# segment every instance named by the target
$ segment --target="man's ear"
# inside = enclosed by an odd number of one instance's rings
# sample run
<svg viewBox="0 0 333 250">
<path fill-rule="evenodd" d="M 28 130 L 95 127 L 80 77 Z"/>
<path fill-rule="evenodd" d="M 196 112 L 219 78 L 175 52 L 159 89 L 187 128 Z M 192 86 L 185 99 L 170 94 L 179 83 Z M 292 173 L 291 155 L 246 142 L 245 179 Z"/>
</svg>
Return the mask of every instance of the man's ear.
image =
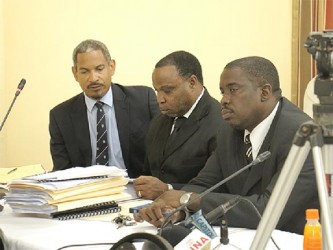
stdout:
<svg viewBox="0 0 333 250">
<path fill-rule="evenodd" d="M 78 81 L 77 70 L 75 66 L 72 66 L 72 72 L 74 77 L 76 81 Z"/>
<path fill-rule="evenodd" d="M 191 75 L 189 79 L 190 87 L 191 88 L 195 88 L 197 86 L 198 82 L 198 80 L 196 76 L 195 75 Z"/>
<path fill-rule="evenodd" d="M 261 89 L 261 101 L 264 102 L 266 101 L 271 97 L 272 93 L 272 86 L 270 84 L 266 84 L 262 86 Z"/>
<path fill-rule="evenodd" d="M 116 64 L 115 60 L 112 59 L 109 63 L 109 66 L 111 71 L 111 75 L 113 76 L 115 72 Z"/>
</svg>

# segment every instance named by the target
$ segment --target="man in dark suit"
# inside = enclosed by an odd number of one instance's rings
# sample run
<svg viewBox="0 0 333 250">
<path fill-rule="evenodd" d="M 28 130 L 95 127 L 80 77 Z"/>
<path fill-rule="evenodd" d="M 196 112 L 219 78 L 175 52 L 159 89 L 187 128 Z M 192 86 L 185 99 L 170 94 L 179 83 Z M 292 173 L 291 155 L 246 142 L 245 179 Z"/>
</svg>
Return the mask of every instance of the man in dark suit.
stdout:
<svg viewBox="0 0 333 250">
<path fill-rule="evenodd" d="M 60 170 L 78 166 L 83 167 L 99 164 L 96 160 L 97 151 L 97 111 L 96 102 L 101 102 L 105 116 L 105 124 L 107 131 L 106 151 L 108 158 L 106 165 L 127 169 L 129 177 L 136 177 L 142 174 L 145 154 L 145 137 L 151 120 L 159 111 L 156 95 L 152 88 L 141 86 L 124 86 L 112 82 L 112 77 L 115 71 L 115 62 L 111 57 L 107 47 L 101 42 L 94 40 L 85 40 L 76 47 L 73 53 L 73 64 L 72 71 L 75 78 L 82 88 L 83 92 L 56 106 L 50 112 L 49 130 L 51 138 L 50 145 L 53 162 L 53 170 Z"/>
<path fill-rule="evenodd" d="M 187 209 L 195 211 L 200 208 L 206 213 L 236 196 L 240 196 L 251 202 L 262 214 L 266 206 L 293 142 L 295 135 L 301 124 L 310 119 L 307 115 L 281 95 L 278 73 L 275 67 L 269 60 L 259 57 L 247 57 L 230 62 L 225 68 L 220 77 L 220 88 L 222 96 L 222 115 L 225 122 L 217 138 L 217 149 L 208 160 L 202 171 L 181 191 L 168 191 L 155 201 L 152 206 L 140 211 L 142 218 L 157 226 L 161 225 L 163 218 L 160 213 L 167 206 L 177 207 L 194 198 L 193 202 Z M 302 234 L 305 223 L 305 209 L 310 208 L 319 208 L 319 204 L 313 160 L 311 154 L 309 154 L 300 173 L 276 228 L 282 230 Z M 226 217 L 230 226 L 237 227 L 256 228 L 260 220 L 250 205 L 242 201 L 227 213 Z M 267 160 L 252 167 L 201 199 L 196 199 L 198 194 L 234 173 L 247 164 L 248 157 L 255 159 L 259 154 L 266 151 L 270 151 L 271 155 Z M 247 134 L 250 135 L 251 149 L 246 157 L 244 142 Z M 183 218 L 184 214 L 178 213 L 179 219 Z"/>
<path fill-rule="evenodd" d="M 220 114 L 221 106 L 218 101 L 211 97 L 203 85 L 203 79 L 201 65 L 197 58 L 191 54 L 185 51 L 176 51 L 162 58 L 155 66 L 152 76 L 153 85 L 157 94 L 157 98 L 162 114 L 156 117 L 152 122 L 147 135 L 147 155 L 145 163 L 145 176 L 140 177 L 134 181 L 134 185 L 137 192 L 141 197 L 151 199 L 155 198 L 165 191 L 173 188 L 178 189 L 195 177 L 203 167 L 216 146 L 216 138 L 217 132 L 221 125 L 222 119 Z"/>
</svg>

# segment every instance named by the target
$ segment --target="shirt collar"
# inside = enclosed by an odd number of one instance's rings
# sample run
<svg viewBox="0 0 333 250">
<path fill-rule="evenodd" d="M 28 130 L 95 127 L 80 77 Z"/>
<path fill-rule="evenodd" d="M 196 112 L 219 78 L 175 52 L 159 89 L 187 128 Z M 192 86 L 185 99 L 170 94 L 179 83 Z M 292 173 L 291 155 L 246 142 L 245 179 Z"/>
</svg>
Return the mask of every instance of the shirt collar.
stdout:
<svg viewBox="0 0 333 250">
<path fill-rule="evenodd" d="M 113 98 L 111 85 L 109 89 L 106 93 L 99 101 L 104 102 L 102 103 L 109 105 L 107 106 L 113 107 Z M 85 102 L 88 110 L 89 112 L 93 112 L 92 111 L 97 100 L 93 99 L 89 97 L 84 93 L 85 98 Z"/>
<path fill-rule="evenodd" d="M 257 151 L 258 152 L 268 132 L 272 122 L 275 116 L 280 102 L 278 102 L 271 113 L 260 123 L 253 129 L 251 133 L 247 130 L 245 130 L 244 135 L 244 141 L 245 143 L 245 138 L 247 134 L 250 134 L 250 139 L 253 150 Z"/>
<path fill-rule="evenodd" d="M 191 114 L 197 105 L 199 101 L 202 97 L 204 93 L 205 89 L 204 87 L 201 93 L 190 109 L 183 115 L 184 117 L 188 118 Z"/>
</svg>

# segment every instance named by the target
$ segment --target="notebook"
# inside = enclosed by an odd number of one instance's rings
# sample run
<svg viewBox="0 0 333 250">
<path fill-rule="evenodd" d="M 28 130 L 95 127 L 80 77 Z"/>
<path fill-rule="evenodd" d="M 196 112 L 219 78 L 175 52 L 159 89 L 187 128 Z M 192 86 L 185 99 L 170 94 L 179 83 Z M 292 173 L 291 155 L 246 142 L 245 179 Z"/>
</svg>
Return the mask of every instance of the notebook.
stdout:
<svg viewBox="0 0 333 250">
<path fill-rule="evenodd" d="M 41 164 L 37 164 L 33 165 L 30 165 L 14 167 L 4 168 L 6 167 L 0 167 L 0 183 L 4 184 L 8 183 L 13 180 L 19 179 L 25 177 L 45 173 L 45 169 L 43 168 Z"/>
<path fill-rule="evenodd" d="M 86 206 L 74 209 L 51 213 L 51 217 L 60 220 L 65 220 L 76 219 L 80 218 L 93 216 L 106 214 L 115 213 L 121 211 L 121 207 L 114 201 L 109 201 L 111 202 L 104 202 Z"/>
</svg>

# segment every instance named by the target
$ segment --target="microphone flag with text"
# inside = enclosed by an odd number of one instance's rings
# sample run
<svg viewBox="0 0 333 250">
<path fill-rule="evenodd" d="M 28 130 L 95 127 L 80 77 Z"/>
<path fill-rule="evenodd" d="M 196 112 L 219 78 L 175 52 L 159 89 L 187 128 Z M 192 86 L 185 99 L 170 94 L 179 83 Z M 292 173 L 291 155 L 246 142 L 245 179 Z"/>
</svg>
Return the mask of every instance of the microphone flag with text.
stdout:
<svg viewBox="0 0 333 250">
<path fill-rule="evenodd" d="M 201 198 L 227 182 L 228 181 L 237 176 L 243 172 L 251 167 L 260 163 L 264 161 L 268 158 L 269 158 L 271 154 L 269 151 L 264 151 L 266 152 L 261 153 L 257 158 L 250 163 L 245 166 L 227 177 L 211 187 L 206 190 L 198 195 L 195 199 L 191 199 L 186 203 L 178 207 L 165 218 L 163 224 L 162 223 L 160 232 L 164 230 L 162 229 L 168 224 L 169 224 L 171 219 L 174 214 L 180 211 L 182 211 L 191 204 L 198 199 Z"/>
<path fill-rule="evenodd" d="M 212 239 L 216 237 L 216 234 L 210 225 L 212 223 L 218 219 L 222 218 L 220 226 L 221 226 L 221 236 L 221 242 L 226 245 L 229 239 L 222 239 L 222 237 L 227 237 L 227 224 L 224 216 L 226 212 L 238 204 L 240 200 L 240 196 L 236 196 L 225 203 L 215 208 L 215 209 L 203 216 L 200 210 L 191 216 L 188 217 L 184 222 L 177 225 L 170 223 L 172 215 L 179 211 L 181 211 L 198 199 L 203 197 L 239 174 L 253 166 L 266 160 L 271 155 L 270 151 L 266 151 L 261 154 L 252 162 L 211 187 L 200 194 L 194 199 L 190 200 L 185 204 L 181 205 L 166 217 L 159 231 L 159 235 L 169 241 L 172 246 L 176 246 L 180 245 L 185 248 L 185 245 L 181 243 L 186 239 L 182 240 L 184 235 L 188 235 L 187 243 L 191 241 L 192 243 L 196 242 L 197 247 L 207 247 L 202 243 L 209 243 Z M 197 232 L 193 233 L 196 229 L 208 236 L 209 240 L 204 240 Z M 195 230 L 189 226 L 192 224 L 195 225 Z M 185 249 L 191 249 L 188 244 L 187 244 Z M 197 249 L 207 249 L 205 248 L 194 248 Z M 205 242 L 200 243 L 200 239 Z M 175 240 L 180 238 L 180 241 Z M 225 243 L 222 242 L 224 240 Z"/>
<path fill-rule="evenodd" d="M 229 176 L 203 192 L 193 199 L 175 209 L 175 210 L 166 216 L 157 235 L 150 234 L 146 233 L 144 236 L 135 234 L 129 235 L 125 237 L 115 244 L 111 249 L 119 250 L 123 248 L 123 244 L 128 244 L 134 247 L 131 242 L 145 240 L 142 249 L 145 250 L 167 249 L 184 250 L 188 249 L 205 250 L 209 250 L 211 245 L 211 238 L 203 232 L 212 232 L 206 228 L 206 226 L 213 222 L 221 217 L 223 217 L 226 212 L 237 204 L 239 200 L 239 196 L 236 196 L 230 200 L 214 209 L 205 216 L 202 215 L 200 210 L 187 220 L 175 225 L 171 223 L 171 217 L 177 212 L 181 211 L 198 199 L 203 197 L 239 174 L 253 166 L 266 160 L 271 154 L 269 151 L 265 151 L 249 164 Z M 163 242 L 164 239 L 167 242 Z"/>
<path fill-rule="evenodd" d="M 161 234 L 161 236 L 167 240 L 175 249 L 205 249 L 211 244 L 211 240 L 218 236 L 215 231 L 211 226 L 211 223 L 222 217 L 220 225 L 221 232 L 220 239 L 221 243 L 226 244 L 228 243 L 228 230 L 224 216 L 225 213 L 238 204 L 240 196 L 237 196 L 219 206 L 206 215 L 202 215 L 201 209 L 192 215 L 186 220 L 182 223 L 175 225 L 170 224 L 165 228 Z"/>
</svg>

